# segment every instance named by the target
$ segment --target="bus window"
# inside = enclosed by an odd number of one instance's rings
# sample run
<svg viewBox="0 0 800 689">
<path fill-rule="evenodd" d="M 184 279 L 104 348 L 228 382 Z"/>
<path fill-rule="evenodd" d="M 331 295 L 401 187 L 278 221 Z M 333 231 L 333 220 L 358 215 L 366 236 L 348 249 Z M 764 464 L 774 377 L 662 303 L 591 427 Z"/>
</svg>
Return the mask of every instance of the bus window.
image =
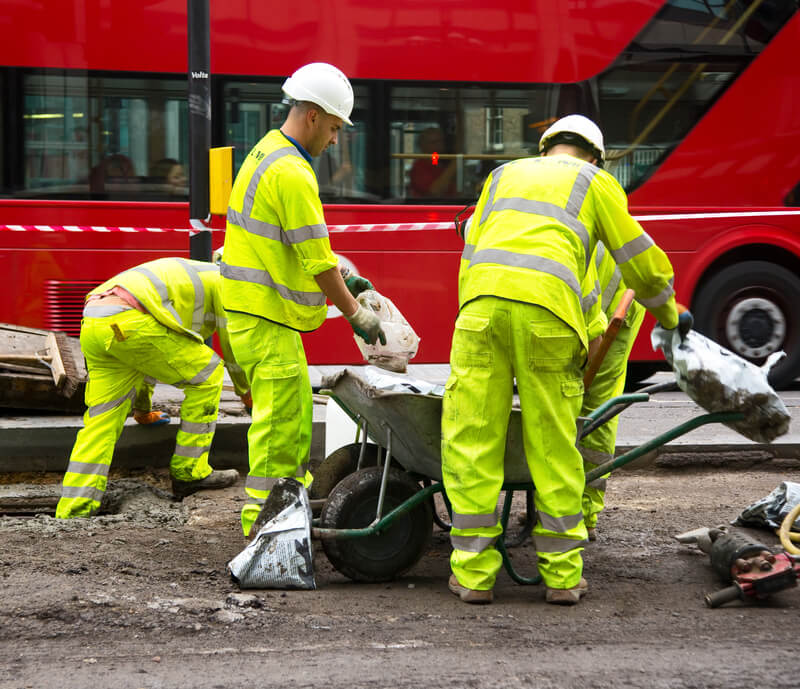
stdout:
<svg viewBox="0 0 800 689">
<path fill-rule="evenodd" d="M 150 200 L 187 198 L 188 192 L 184 163 L 188 157 L 188 119 L 185 98 L 186 83 L 180 80 L 117 76 L 113 77 L 77 76 L 54 74 L 25 74 L 23 78 L 24 175 L 21 195 L 30 197 Z M 162 161 L 174 160 L 176 164 L 168 167 Z"/>
<path fill-rule="evenodd" d="M 354 124 L 342 128 L 336 145 L 329 148 L 311 162 L 316 173 L 322 201 L 326 203 L 376 201 L 376 197 L 366 193 L 365 187 L 367 144 L 363 116 L 369 109 L 369 98 L 367 88 L 354 84 L 355 110 L 351 117 Z M 274 82 L 237 81 L 227 80 L 223 88 L 225 145 L 234 146 L 234 169 L 238 170 L 250 150 L 269 130 L 281 127 L 288 113 L 288 105 L 284 104 L 281 88 L 282 80 Z"/>
</svg>

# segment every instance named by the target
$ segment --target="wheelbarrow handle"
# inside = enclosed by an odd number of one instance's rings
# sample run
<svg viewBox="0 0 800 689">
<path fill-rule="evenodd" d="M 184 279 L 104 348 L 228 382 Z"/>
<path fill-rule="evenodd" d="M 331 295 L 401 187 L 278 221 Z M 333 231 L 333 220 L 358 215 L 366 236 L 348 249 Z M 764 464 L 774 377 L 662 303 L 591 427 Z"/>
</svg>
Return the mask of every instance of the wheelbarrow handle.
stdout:
<svg viewBox="0 0 800 689">
<path fill-rule="evenodd" d="M 636 293 L 630 288 L 625 290 L 602 338 L 600 345 L 590 360 L 583 379 L 585 391 L 590 387 L 610 347 L 617 335 L 623 323 Z"/>
</svg>

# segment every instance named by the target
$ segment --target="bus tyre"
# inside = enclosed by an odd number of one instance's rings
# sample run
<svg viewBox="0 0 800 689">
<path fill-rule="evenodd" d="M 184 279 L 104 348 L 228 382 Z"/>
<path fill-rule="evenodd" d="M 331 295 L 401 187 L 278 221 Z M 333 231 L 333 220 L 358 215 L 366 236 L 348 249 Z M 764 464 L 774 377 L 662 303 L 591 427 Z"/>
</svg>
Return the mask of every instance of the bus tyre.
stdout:
<svg viewBox="0 0 800 689">
<path fill-rule="evenodd" d="M 356 581 L 370 582 L 389 581 L 402 574 L 416 564 L 428 548 L 431 540 L 433 519 L 429 499 L 395 518 L 380 534 L 350 538 L 326 538 L 322 540 L 323 548 L 330 562 L 339 572 Z M 332 491 L 323 508 L 320 520 L 320 527 L 334 529 L 353 529 L 367 527 L 375 518 L 383 470 L 377 467 L 363 469 L 344 478 Z M 390 468 L 382 512 L 383 517 L 416 494 L 422 488 L 405 473 Z"/>
<path fill-rule="evenodd" d="M 746 261 L 729 266 L 718 273 L 701 287 L 692 307 L 696 329 L 733 352 L 757 365 L 762 365 L 769 354 L 782 350 L 788 355 L 770 371 L 769 382 L 777 389 L 784 388 L 800 375 L 800 311 L 797 307 L 800 302 L 800 280 L 795 273 L 779 265 L 764 261 Z"/>
<path fill-rule="evenodd" d="M 351 443 L 335 450 L 322 461 L 313 471 L 314 479 L 309 490 L 309 497 L 313 499 L 322 499 L 327 498 L 333 488 L 344 478 L 357 470 L 361 447 L 361 443 Z M 375 466 L 377 464 L 378 446 L 367 442 L 362 468 Z"/>
</svg>

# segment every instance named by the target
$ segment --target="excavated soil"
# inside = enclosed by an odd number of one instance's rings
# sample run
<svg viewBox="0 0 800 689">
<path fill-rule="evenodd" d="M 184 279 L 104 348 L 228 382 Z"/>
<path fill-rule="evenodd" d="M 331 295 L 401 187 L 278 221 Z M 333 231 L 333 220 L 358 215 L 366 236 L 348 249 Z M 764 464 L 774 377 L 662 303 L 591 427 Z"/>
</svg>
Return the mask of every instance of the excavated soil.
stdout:
<svg viewBox="0 0 800 689">
<path fill-rule="evenodd" d="M 688 688 L 766 686 L 775 689 L 799 686 L 798 633 L 799 590 L 785 590 L 758 604 L 733 603 L 715 610 L 706 608 L 702 594 L 719 587 L 706 555 L 673 539 L 674 534 L 697 527 L 723 524 L 785 480 L 800 480 L 799 470 L 694 467 L 619 472 L 612 477 L 599 537 L 583 554 L 590 593 L 578 607 L 564 608 L 544 604 L 542 586 L 519 586 L 504 572 L 499 576 L 493 606 L 466 606 L 447 591 L 449 543 L 447 534 L 435 526 L 431 548 L 409 574 L 391 583 L 355 584 L 332 568 L 318 542 L 313 545 L 317 591 L 239 590 L 226 572 L 226 563 L 246 545 L 237 522 L 244 482 L 226 490 L 196 494 L 177 504 L 169 499 L 166 473 L 159 471 L 116 478 L 112 515 L 60 523 L 48 516 L 0 518 L 0 688 L 153 687 L 315 687 L 338 688 L 397 687 Z M 529 575 L 536 570 L 530 543 L 511 550 L 518 572 Z M 758 533 L 768 545 L 778 542 L 773 533 Z M 58 482 L 59 476 L 39 475 L 37 482 Z"/>
</svg>

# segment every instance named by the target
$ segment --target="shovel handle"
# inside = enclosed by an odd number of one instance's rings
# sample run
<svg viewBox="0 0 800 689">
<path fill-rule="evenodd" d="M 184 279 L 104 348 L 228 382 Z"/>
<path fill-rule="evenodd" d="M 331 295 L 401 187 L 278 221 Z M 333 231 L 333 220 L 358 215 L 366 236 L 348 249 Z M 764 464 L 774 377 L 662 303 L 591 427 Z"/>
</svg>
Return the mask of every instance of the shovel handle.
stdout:
<svg viewBox="0 0 800 689">
<path fill-rule="evenodd" d="M 620 329 L 634 298 L 635 294 L 634 290 L 630 289 L 626 289 L 622 296 L 603 336 L 600 344 L 590 361 L 584 375 L 584 389 L 588 389 L 593 381 L 610 347 L 617 335 Z"/>
</svg>

